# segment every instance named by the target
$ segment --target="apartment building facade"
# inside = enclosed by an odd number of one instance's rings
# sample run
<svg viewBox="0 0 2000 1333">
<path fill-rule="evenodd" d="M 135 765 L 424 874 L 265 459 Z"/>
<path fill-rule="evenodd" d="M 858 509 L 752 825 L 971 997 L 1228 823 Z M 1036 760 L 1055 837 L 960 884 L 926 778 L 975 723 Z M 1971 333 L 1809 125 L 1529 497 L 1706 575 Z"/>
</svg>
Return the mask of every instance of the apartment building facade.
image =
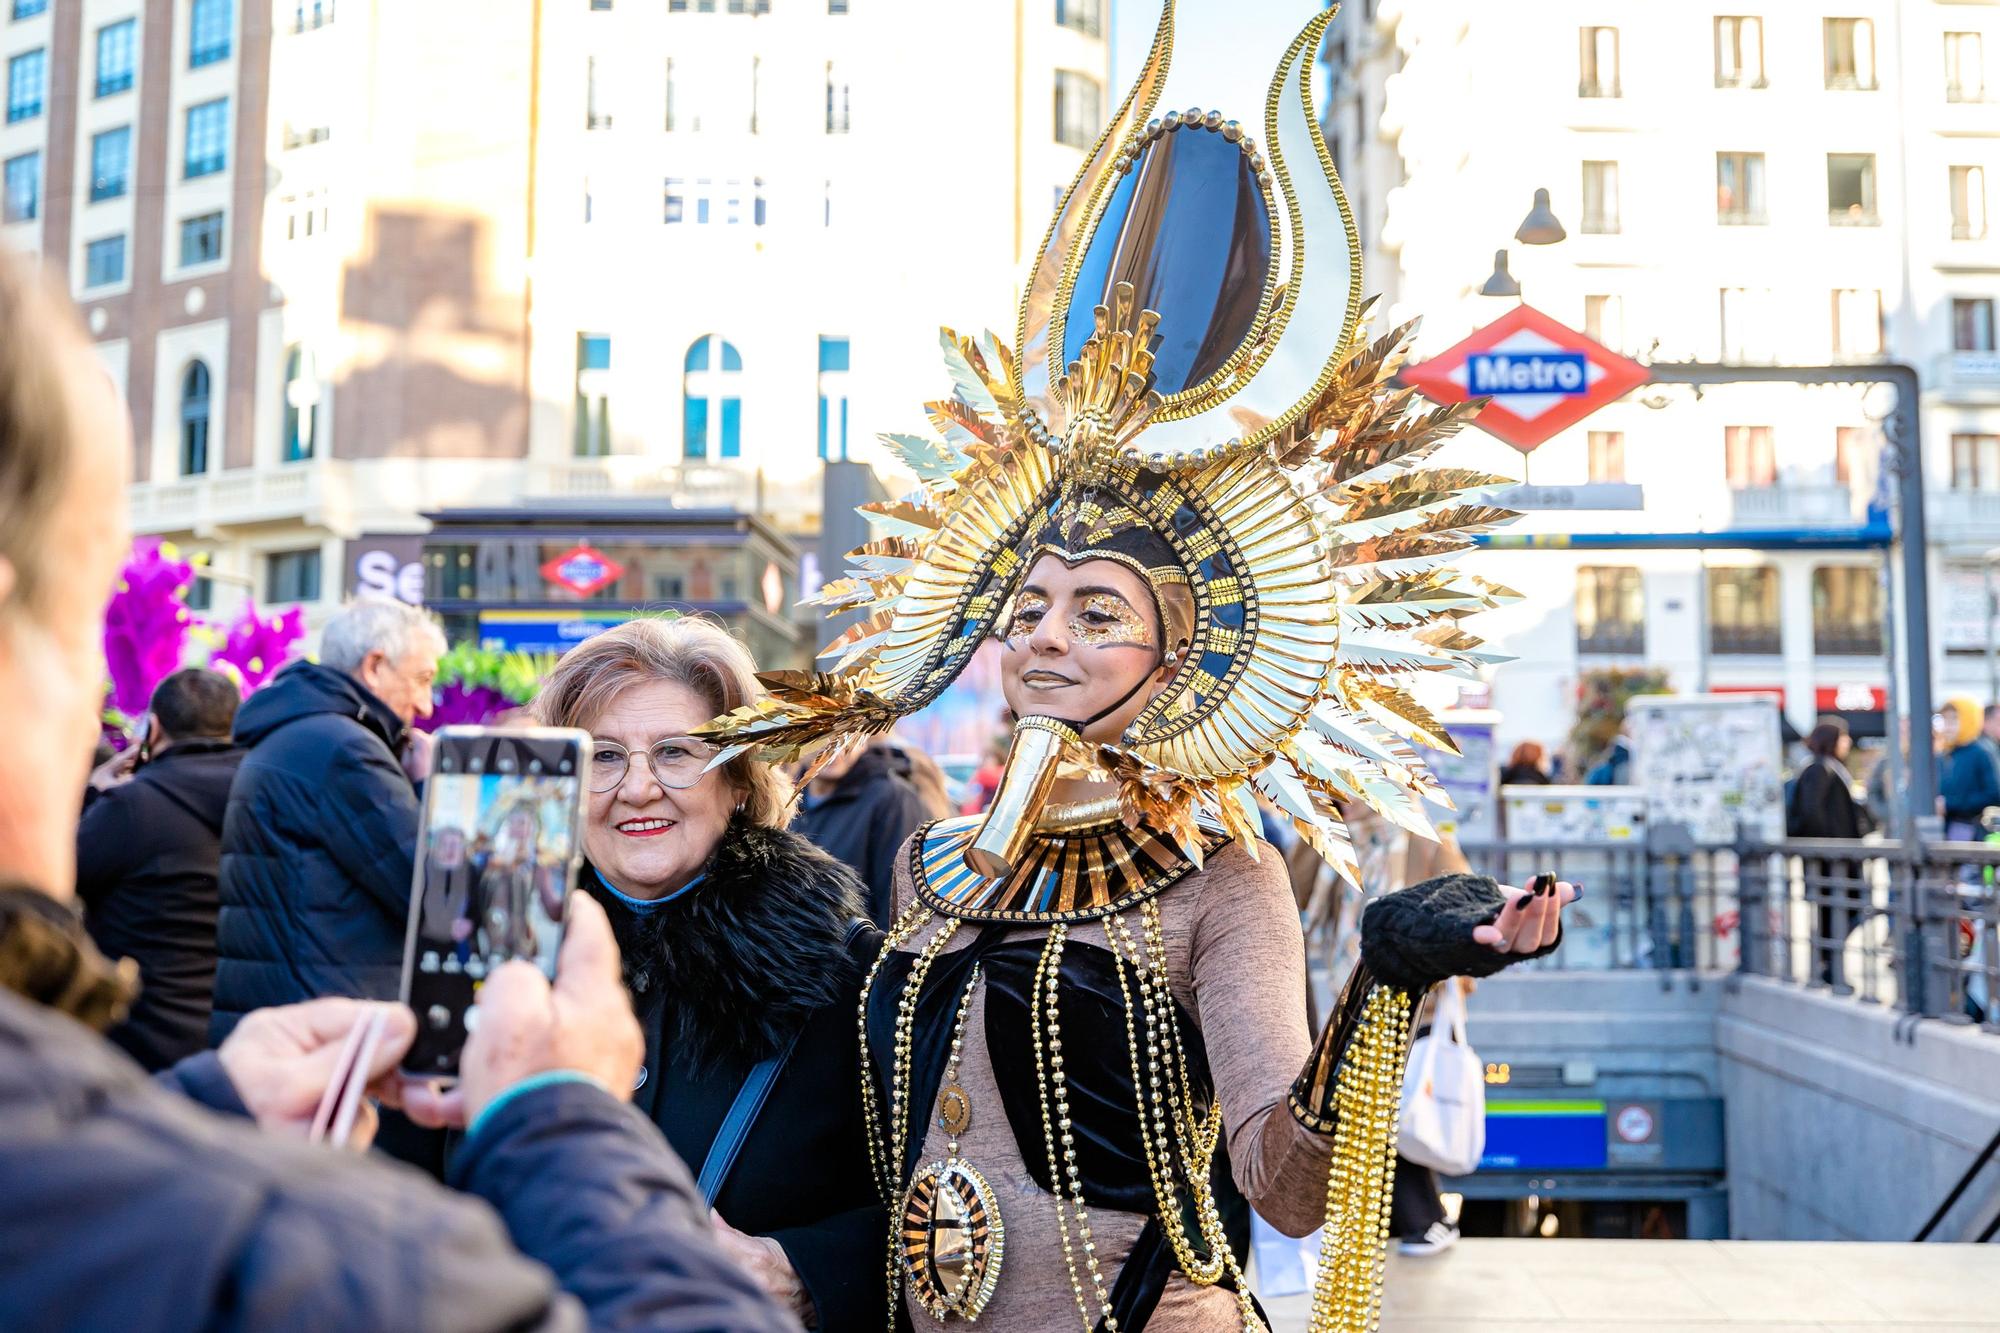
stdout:
<svg viewBox="0 0 2000 1333">
<path fill-rule="evenodd" d="M 1587 0 L 1539 6 L 1531 24 L 1509 8 L 1447 1 L 1355 0 L 1338 19 L 1325 54 L 1332 85 L 1325 122 L 1363 231 L 1369 289 L 1385 293 L 1390 318 L 1424 317 L 1419 355 L 1435 354 L 1522 301 L 1637 358 L 1767 365 L 1905 361 L 1919 369 L 1934 637 L 1931 673 L 1941 693 L 1988 694 L 1985 557 L 2000 541 L 2000 362 L 1994 353 L 1993 308 L 2000 295 L 2000 241 L 1987 226 L 1988 181 L 2000 160 L 2000 105 L 1990 99 L 1983 56 L 2000 37 L 2000 6 L 1950 2 L 1687 7 Z M 1886 389 L 1737 384 L 1703 391 L 1653 385 L 1598 413 L 1524 457 L 1477 431 L 1451 446 L 1455 460 L 1590 498 L 1621 482 L 1642 489 L 1642 510 L 1554 509 L 1530 513 L 1517 529 L 1546 535 L 1713 533 L 1710 549 L 1487 552 L 1478 562 L 1527 597 L 1485 623 L 1516 661 L 1494 678 L 1503 737 L 1562 740 L 1581 672 L 1597 665 L 1663 665 L 1677 690 L 1775 689 L 1796 727 L 1838 710 L 1862 731 L 1877 727 L 1887 678 L 1880 555 L 1827 540 L 1878 523 Z M 1531 246 L 1514 237 L 1542 188 L 1566 238 Z M 1480 296 L 1503 248 L 1520 295 Z M 1729 547 L 1728 532 L 1796 533 L 1796 545 Z"/>
</svg>

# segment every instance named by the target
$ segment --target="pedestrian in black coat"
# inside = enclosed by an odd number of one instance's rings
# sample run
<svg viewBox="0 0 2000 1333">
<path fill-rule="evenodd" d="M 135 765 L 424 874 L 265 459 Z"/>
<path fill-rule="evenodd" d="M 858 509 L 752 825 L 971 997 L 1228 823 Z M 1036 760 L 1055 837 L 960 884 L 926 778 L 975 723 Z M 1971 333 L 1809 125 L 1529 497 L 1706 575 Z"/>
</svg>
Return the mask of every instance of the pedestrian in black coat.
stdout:
<svg viewBox="0 0 2000 1333">
<path fill-rule="evenodd" d="M 411 718 L 429 713 L 430 685 L 443 636 L 413 608 L 359 602 L 328 624 L 321 652 L 328 662 L 359 659 L 358 671 L 313 662 L 290 665 L 244 704 L 236 719 L 235 740 L 248 750 L 232 789 L 222 839 L 217 975 L 210 1041 L 218 1044 L 248 1010 L 330 994 L 389 1000 L 398 994 L 420 812 L 417 794 L 400 755 Z"/>
<path fill-rule="evenodd" d="M 101 951 L 111 958 L 131 958 L 138 965 L 141 989 L 127 1019 L 106 1035 L 148 1070 L 159 1070 L 206 1047 L 216 966 L 217 880 L 224 812 L 242 752 L 228 739 L 240 696 L 236 683 L 217 672 L 194 667 L 169 675 L 152 693 L 146 735 L 94 774 L 77 832 L 77 893 L 85 905 L 87 929 Z"/>
<path fill-rule="evenodd" d="M 878 745 L 866 745 L 821 772 L 807 790 L 790 828 L 854 870 L 866 887 L 868 914 L 877 926 L 887 929 L 896 860 L 909 836 L 931 816 L 914 786 L 895 772 L 894 757 Z"/>
<path fill-rule="evenodd" d="M 1874 820 L 1853 793 L 1853 781 L 1843 763 L 1852 742 L 1843 722 L 1831 718 L 1818 724 L 1806 739 L 1810 760 L 1794 777 L 1786 804 L 1786 836 L 1796 838 L 1860 840 L 1874 829 Z M 1844 986 L 1841 961 L 1846 939 L 1858 922 L 1856 914 L 1868 895 L 1863 861 L 1813 856 L 1801 859 L 1807 878 L 1807 895 L 1815 906 L 1815 937 L 1812 947 L 1816 979 L 1829 985 Z"/>
</svg>

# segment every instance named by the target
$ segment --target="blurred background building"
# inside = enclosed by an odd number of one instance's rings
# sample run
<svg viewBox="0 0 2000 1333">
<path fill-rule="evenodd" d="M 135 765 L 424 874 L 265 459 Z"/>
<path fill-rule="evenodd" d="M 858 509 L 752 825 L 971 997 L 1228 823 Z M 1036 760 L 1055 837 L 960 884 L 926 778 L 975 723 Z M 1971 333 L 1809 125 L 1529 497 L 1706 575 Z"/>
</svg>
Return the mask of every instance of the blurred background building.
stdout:
<svg viewBox="0 0 2000 1333">
<path fill-rule="evenodd" d="M 571 607 L 672 603 L 720 613 L 778 656 L 805 651 L 790 605 L 818 576 L 823 462 L 882 463 L 876 432 L 921 428 L 923 401 L 947 391 L 935 329 L 1009 327 L 1021 270 L 1108 109 L 1107 0 L 938 5 L 912 0 L 449 0 L 369 5 L 310 0 L 0 0 L 0 60 L 7 77 L 0 240 L 42 254 L 66 279 L 135 415 L 134 525 L 211 557 L 196 601 L 304 604 L 316 620 L 359 584 L 429 601 L 467 638 L 492 611 L 495 641 L 532 647 L 573 631 Z"/>
<path fill-rule="evenodd" d="M 1988 182 L 2000 143 L 2000 113 L 1985 77 L 1984 53 L 2000 35 L 1993 6 L 1920 0 L 1703 8 L 1582 0 L 1536 6 L 1531 23 L 1515 8 L 1446 0 L 1352 0 L 1336 20 L 1323 56 L 1331 84 L 1324 122 L 1365 241 L 1367 289 L 1384 294 L 1390 319 L 1424 318 L 1418 355 L 1433 356 L 1522 301 L 1640 360 L 1799 364 L 1902 360 L 1920 372 L 1939 694 L 1989 692 L 1986 559 L 2000 539 L 2000 357 L 1994 349 L 2000 242 L 1988 228 Z M 1494 552 L 1479 558 L 1487 573 L 1527 594 L 1525 602 L 1482 621 L 1482 632 L 1519 658 L 1494 678 L 1503 739 L 1562 740 L 1580 672 L 1600 665 L 1662 665 L 1677 690 L 1778 689 L 1795 727 L 1840 709 L 1862 734 L 1881 730 L 1884 607 L 1879 554 L 1808 546 L 1873 524 L 1887 390 L 1748 386 L 1641 389 L 1524 456 L 1475 430 L 1446 457 L 1534 483 L 1540 506 L 1515 530 L 1542 533 L 1794 532 L 1795 549 Z M 1566 237 L 1551 244 L 1516 240 L 1540 188 Z"/>
</svg>

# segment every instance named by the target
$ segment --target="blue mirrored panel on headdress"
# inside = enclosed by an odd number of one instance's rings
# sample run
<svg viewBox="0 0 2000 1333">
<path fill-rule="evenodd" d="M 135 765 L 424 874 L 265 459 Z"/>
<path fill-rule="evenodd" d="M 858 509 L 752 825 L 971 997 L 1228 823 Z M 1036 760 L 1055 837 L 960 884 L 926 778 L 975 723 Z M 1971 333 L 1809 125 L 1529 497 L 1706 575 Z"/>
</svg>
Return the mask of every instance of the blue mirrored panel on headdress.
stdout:
<svg viewBox="0 0 2000 1333">
<path fill-rule="evenodd" d="M 1131 282 L 1138 307 L 1162 313 L 1154 350 L 1155 389 L 1166 397 L 1196 386 L 1221 369 L 1253 331 L 1272 262 L 1270 210 L 1245 151 L 1218 131 L 1195 125 L 1150 139 L 1120 178 L 1090 237 L 1064 321 L 1062 357 L 1065 365 L 1076 359 L 1094 328 L 1091 307 L 1108 303 L 1116 283 Z"/>
</svg>

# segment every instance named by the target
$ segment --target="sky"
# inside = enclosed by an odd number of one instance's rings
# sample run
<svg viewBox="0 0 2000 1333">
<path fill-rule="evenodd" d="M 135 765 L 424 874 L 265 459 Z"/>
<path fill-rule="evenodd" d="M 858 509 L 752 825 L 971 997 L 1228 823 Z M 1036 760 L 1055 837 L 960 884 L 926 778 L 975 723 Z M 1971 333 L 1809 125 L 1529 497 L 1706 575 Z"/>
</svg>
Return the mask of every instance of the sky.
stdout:
<svg viewBox="0 0 2000 1333">
<path fill-rule="evenodd" d="M 1118 105 L 1144 61 L 1159 21 L 1163 0 L 1110 0 L 1112 94 L 1105 103 L 1107 113 Z M 1177 0 L 1182 5 L 1222 3 L 1242 7 L 1272 7 L 1297 11 L 1300 28 L 1322 5 L 1316 0 Z M 1275 68 L 1281 51 L 1250 50 L 1246 41 L 1242 58 Z M 1324 77 L 1318 80 L 1320 94 L 1324 92 Z"/>
</svg>

